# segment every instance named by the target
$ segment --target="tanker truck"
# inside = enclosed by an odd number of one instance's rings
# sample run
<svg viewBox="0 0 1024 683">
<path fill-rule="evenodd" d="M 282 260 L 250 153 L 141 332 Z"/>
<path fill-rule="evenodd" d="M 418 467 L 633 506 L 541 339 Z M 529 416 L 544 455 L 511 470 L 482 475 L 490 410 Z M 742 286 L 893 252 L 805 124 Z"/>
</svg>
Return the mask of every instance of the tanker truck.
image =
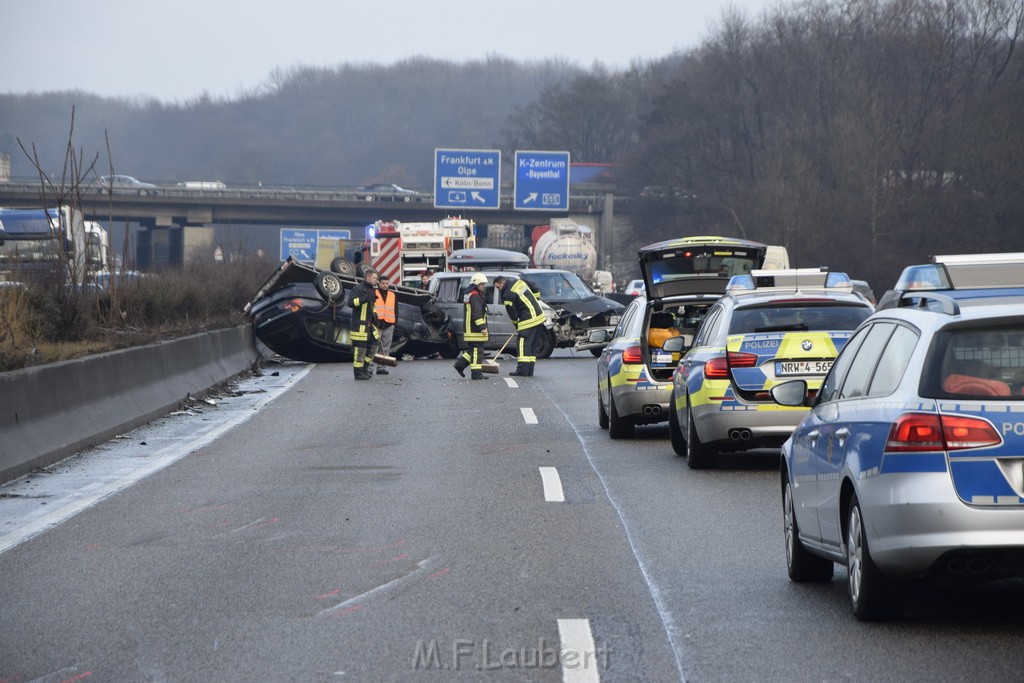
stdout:
<svg viewBox="0 0 1024 683">
<path fill-rule="evenodd" d="M 597 264 L 597 253 L 592 229 L 587 226 L 579 225 L 570 219 L 554 218 L 549 225 L 543 225 L 535 227 L 532 234 L 532 243 L 531 254 L 534 267 L 568 270 L 575 273 L 586 282 L 590 282 Z"/>
</svg>

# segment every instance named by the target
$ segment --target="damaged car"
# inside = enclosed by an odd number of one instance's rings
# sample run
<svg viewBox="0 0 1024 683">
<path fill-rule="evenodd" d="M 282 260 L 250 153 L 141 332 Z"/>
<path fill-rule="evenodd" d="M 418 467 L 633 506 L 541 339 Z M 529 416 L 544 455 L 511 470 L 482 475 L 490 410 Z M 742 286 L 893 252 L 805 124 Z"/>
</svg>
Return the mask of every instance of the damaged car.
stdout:
<svg viewBox="0 0 1024 683">
<path fill-rule="evenodd" d="M 272 351 L 289 359 L 306 362 L 347 362 L 353 359 L 349 328 L 351 309 L 345 305 L 346 293 L 361 281 L 358 277 L 318 269 L 289 257 L 267 280 L 244 307 L 244 313 L 251 319 L 256 337 Z M 450 317 L 434 304 L 431 294 L 424 290 L 396 285 L 397 317 L 391 354 L 405 353 L 417 356 L 438 354 L 446 358 L 454 358 L 458 353 L 458 345 Z"/>
</svg>

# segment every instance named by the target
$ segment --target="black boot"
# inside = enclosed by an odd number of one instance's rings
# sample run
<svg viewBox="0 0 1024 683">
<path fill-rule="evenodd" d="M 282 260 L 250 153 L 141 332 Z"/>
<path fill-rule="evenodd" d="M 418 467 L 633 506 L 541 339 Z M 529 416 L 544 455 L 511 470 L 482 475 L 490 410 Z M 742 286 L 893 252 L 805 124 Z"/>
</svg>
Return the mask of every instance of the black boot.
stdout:
<svg viewBox="0 0 1024 683">
<path fill-rule="evenodd" d="M 376 370 L 376 374 L 379 375 L 388 375 L 389 371 L 382 367 L 378 367 Z"/>
<path fill-rule="evenodd" d="M 459 356 L 453 367 L 457 371 L 460 376 L 465 377 L 464 371 L 470 364 L 468 360 L 466 360 L 464 356 Z"/>
<path fill-rule="evenodd" d="M 528 363 L 524 363 L 520 362 L 515 370 L 509 372 L 509 376 L 522 376 L 524 377 L 529 376 L 529 372 Z"/>
<path fill-rule="evenodd" d="M 366 380 L 370 379 L 370 375 L 364 368 L 360 367 L 358 368 L 354 368 L 354 380 Z"/>
<path fill-rule="evenodd" d="M 473 370 L 471 373 L 471 380 L 478 380 L 489 379 L 486 374 L 479 370 Z"/>
<path fill-rule="evenodd" d="M 530 362 L 528 365 L 528 374 L 527 376 L 531 377 L 534 375 L 535 363 L 536 362 Z"/>
</svg>

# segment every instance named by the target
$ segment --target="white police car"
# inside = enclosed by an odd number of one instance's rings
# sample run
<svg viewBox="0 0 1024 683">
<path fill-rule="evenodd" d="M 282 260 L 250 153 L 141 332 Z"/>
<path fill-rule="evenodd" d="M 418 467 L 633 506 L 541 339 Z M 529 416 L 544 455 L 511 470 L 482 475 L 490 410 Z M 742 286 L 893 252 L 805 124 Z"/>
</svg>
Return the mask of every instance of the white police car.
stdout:
<svg viewBox="0 0 1024 683">
<path fill-rule="evenodd" d="M 902 607 L 901 581 L 940 576 L 976 580 L 1024 575 L 1024 254 L 935 257 L 927 267 L 915 266 L 915 276 L 889 308 L 877 312 L 862 325 L 838 357 L 815 398 L 809 398 L 805 379 L 773 386 L 772 397 L 782 406 L 812 406 L 810 411 L 783 447 L 781 468 L 786 554 L 790 579 L 797 582 L 829 581 L 836 562 L 847 565 L 849 594 L 854 615 L 863 621 L 897 616 Z"/>
</svg>

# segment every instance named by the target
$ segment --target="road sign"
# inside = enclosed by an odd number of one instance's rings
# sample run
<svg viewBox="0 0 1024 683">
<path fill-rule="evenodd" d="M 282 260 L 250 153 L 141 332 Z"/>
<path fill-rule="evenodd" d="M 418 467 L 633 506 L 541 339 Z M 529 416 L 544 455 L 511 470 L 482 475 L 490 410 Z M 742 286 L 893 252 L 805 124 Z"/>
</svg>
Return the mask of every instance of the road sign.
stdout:
<svg viewBox="0 0 1024 683">
<path fill-rule="evenodd" d="M 486 209 L 500 209 L 500 181 L 501 153 L 497 150 L 465 150 L 435 149 L 434 186 L 434 208 Z"/>
<path fill-rule="evenodd" d="M 319 238 L 334 239 L 351 239 L 351 231 L 347 229 L 325 229 L 321 230 L 303 229 L 280 229 L 280 257 L 282 261 L 291 256 L 294 260 L 308 262 L 315 262 L 317 253 L 317 242 Z"/>
<path fill-rule="evenodd" d="M 560 152 L 546 151 L 524 151 L 516 150 L 515 155 L 515 167 L 514 210 L 567 211 L 569 195 L 570 155 L 567 151 Z"/>
</svg>

